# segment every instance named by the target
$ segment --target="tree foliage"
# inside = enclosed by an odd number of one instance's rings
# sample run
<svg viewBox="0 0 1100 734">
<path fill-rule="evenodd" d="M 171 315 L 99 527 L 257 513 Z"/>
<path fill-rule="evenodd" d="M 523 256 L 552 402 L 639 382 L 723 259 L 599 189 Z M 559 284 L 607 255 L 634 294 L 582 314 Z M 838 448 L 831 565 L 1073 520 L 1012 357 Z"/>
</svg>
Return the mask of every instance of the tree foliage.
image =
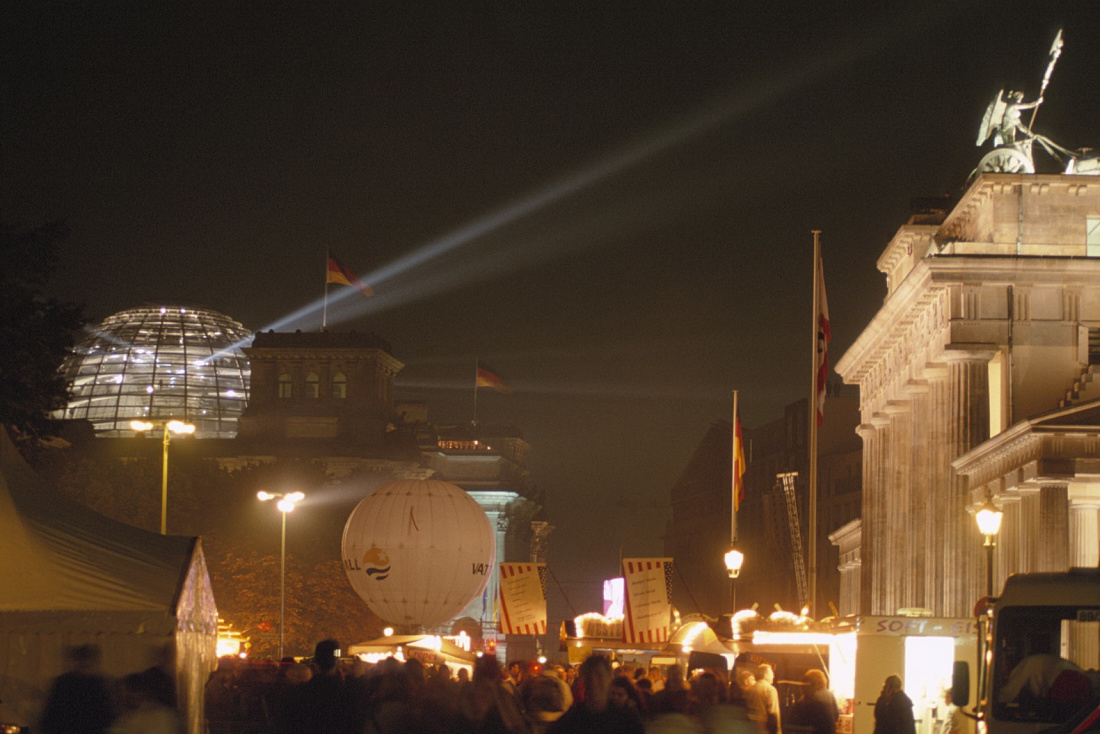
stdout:
<svg viewBox="0 0 1100 734">
<path fill-rule="evenodd" d="M 257 501 L 257 490 L 283 491 L 301 489 L 314 497 L 327 491 L 325 474 L 311 462 L 287 460 L 230 471 L 220 469 L 215 461 L 188 453 L 185 439 L 170 446 L 169 501 L 169 533 L 201 536 L 219 616 L 252 641 L 252 658 L 276 658 L 278 651 L 280 584 L 280 514 L 272 504 Z M 287 544 L 284 654 L 308 656 L 316 642 L 332 636 L 346 645 L 379 637 L 383 623 L 352 590 L 339 557 L 340 518 L 346 519 L 348 509 L 322 510 L 320 506 L 296 510 Z M 159 527 L 161 468 L 159 457 L 122 460 L 108 452 L 54 451 L 37 468 L 69 497 L 110 518 L 155 532 Z"/>
<path fill-rule="evenodd" d="M 17 434 L 33 437 L 45 435 L 48 431 L 50 412 L 65 407 L 68 389 L 58 369 L 73 347 L 75 332 L 83 326 L 82 306 L 44 296 L 44 285 L 55 268 L 59 243 L 66 234 L 64 227 L 54 224 L 31 230 L 20 230 L 0 221 L 0 424 L 15 428 Z"/>
</svg>

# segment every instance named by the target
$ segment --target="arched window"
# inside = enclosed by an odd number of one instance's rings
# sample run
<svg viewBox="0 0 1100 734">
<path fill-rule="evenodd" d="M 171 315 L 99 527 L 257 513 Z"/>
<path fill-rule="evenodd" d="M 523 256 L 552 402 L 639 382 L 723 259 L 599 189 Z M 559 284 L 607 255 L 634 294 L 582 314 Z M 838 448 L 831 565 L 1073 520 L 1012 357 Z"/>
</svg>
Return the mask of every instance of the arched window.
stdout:
<svg viewBox="0 0 1100 734">
<path fill-rule="evenodd" d="M 278 377 L 278 398 L 288 399 L 292 397 L 292 380 L 291 375 L 284 373 Z"/>
<path fill-rule="evenodd" d="M 319 397 L 319 377 L 317 373 L 313 372 L 309 372 L 306 376 L 305 381 L 305 398 L 315 399 Z"/>
<path fill-rule="evenodd" d="M 332 382 L 332 397 L 335 399 L 345 399 L 347 396 L 347 379 L 345 374 L 341 373 L 337 373 L 333 375 Z"/>
</svg>

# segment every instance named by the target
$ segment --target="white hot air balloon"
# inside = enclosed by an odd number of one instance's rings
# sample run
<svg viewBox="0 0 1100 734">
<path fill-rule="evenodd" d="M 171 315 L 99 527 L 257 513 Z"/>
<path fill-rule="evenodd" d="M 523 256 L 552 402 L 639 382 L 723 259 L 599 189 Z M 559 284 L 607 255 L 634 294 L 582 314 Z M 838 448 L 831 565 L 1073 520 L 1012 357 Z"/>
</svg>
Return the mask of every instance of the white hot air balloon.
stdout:
<svg viewBox="0 0 1100 734">
<path fill-rule="evenodd" d="M 342 539 L 342 555 L 344 567 L 353 588 L 376 614 L 392 624 L 432 626 L 446 622 L 462 611 L 470 601 L 482 592 L 495 568 L 495 533 L 485 512 L 468 493 L 453 484 L 436 480 L 395 480 L 379 487 L 361 501 L 348 518 Z"/>
</svg>

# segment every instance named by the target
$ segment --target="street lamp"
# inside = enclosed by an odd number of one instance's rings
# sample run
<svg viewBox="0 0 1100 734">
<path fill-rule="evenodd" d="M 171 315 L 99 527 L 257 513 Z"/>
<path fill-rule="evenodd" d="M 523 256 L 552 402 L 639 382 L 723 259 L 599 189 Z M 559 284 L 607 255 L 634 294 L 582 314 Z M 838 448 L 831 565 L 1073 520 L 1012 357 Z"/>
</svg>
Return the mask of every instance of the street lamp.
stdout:
<svg viewBox="0 0 1100 734">
<path fill-rule="evenodd" d="M 289 494 L 269 493 L 265 491 L 259 491 L 257 496 L 262 502 L 278 498 L 277 508 L 282 514 L 280 565 L 280 611 L 279 634 L 279 660 L 283 658 L 285 619 L 285 562 L 286 530 L 286 515 L 293 510 L 297 502 L 301 501 L 306 496 L 301 492 L 294 492 Z"/>
<path fill-rule="evenodd" d="M 174 419 L 167 421 L 150 421 L 134 420 L 129 424 L 133 430 L 143 433 L 151 430 L 155 427 L 163 427 L 162 485 L 160 534 L 166 535 L 167 507 L 168 466 L 168 451 L 171 434 L 192 434 L 195 430 L 195 425 Z"/>
<path fill-rule="evenodd" d="M 980 531 L 985 536 L 986 562 L 987 596 L 993 596 L 993 550 L 995 546 L 995 537 L 999 532 L 1003 516 L 1003 512 L 994 505 L 991 498 L 987 498 L 985 503 L 974 516 Z"/>
<path fill-rule="evenodd" d="M 728 575 L 730 579 L 732 613 L 736 614 L 736 594 L 735 585 L 744 561 L 744 554 L 735 547 L 737 546 L 731 546 L 730 550 L 724 555 L 724 559 Z"/>
</svg>

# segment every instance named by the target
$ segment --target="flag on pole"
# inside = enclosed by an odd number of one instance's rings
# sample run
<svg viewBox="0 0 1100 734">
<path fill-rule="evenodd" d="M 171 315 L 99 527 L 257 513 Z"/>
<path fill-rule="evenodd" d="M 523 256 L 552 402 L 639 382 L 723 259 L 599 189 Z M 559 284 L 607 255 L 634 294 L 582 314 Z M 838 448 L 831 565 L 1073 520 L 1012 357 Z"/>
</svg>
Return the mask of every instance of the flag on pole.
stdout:
<svg viewBox="0 0 1100 734">
<path fill-rule="evenodd" d="M 500 569 L 498 630 L 503 634 L 545 634 L 547 630 L 547 611 L 544 582 L 545 574 L 545 563 L 500 563 Z"/>
<path fill-rule="evenodd" d="M 670 633 L 672 558 L 623 558 L 622 564 L 625 592 L 625 601 L 623 631 L 623 641 L 627 643 L 645 643 L 668 642 Z"/>
<path fill-rule="evenodd" d="M 739 511 L 740 507 L 744 500 L 745 494 L 744 477 L 746 465 L 743 442 L 742 425 L 739 416 L 735 416 L 733 477 L 734 487 L 734 512 Z"/>
<path fill-rule="evenodd" d="M 346 266 L 330 253 L 327 258 L 326 284 L 336 284 L 350 286 L 355 288 L 366 297 L 371 297 L 375 294 L 372 288 L 364 283 Z"/>
<path fill-rule="evenodd" d="M 505 394 L 510 394 L 511 392 L 504 379 L 500 374 L 483 363 L 477 362 L 475 387 L 488 387 Z"/>
<path fill-rule="evenodd" d="M 817 414 L 817 425 L 821 425 L 823 421 L 823 414 L 826 396 L 826 384 L 829 371 L 828 360 L 828 346 L 831 340 L 830 323 L 823 272 L 822 260 L 819 252 L 815 268 L 817 302 L 815 306 L 816 314 L 816 352 L 815 361 L 816 367 L 815 402 Z"/>
</svg>

